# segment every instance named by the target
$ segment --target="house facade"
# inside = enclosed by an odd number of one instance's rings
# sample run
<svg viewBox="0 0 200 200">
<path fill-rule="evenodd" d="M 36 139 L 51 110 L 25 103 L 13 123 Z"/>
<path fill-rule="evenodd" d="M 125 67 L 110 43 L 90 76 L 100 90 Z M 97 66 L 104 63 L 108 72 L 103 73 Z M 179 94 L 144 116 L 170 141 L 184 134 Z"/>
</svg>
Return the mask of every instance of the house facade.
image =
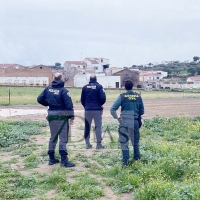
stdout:
<svg viewBox="0 0 200 200">
<path fill-rule="evenodd" d="M 109 59 L 103 58 L 94 58 L 88 57 L 81 61 L 66 61 L 64 64 L 64 70 L 67 72 L 69 72 L 75 68 L 79 69 L 79 71 L 86 71 L 86 73 L 89 69 L 90 71 L 93 70 L 95 74 L 96 73 L 102 73 L 106 70 L 105 69 L 109 68 Z"/>
<path fill-rule="evenodd" d="M 200 88 L 200 76 L 190 76 L 192 77 L 188 77 L 186 81 L 187 83 L 187 88 Z"/>
<path fill-rule="evenodd" d="M 129 79 L 131 79 L 133 81 L 134 85 L 135 88 L 138 84 L 139 82 L 139 73 L 138 71 L 134 71 L 129 69 L 122 69 L 112 74 L 112 76 L 120 76 L 120 81 L 121 83 L 120 88 L 124 86 L 124 80 Z"/>
<path fill-rule="evenodd" d="M 53 78 L 52 69 L 47 66 L 41 65 L 29 67 L 21 66 L 23 65 L 13 64 L 0 64 L 0 85 L 19 86 L 44 86 L 48 85 L 52 82 Z"/>
<path fill-rule="evenodd" d="M 72 69 L 73 68 L 86 69 L 87 65 L 85 62 L 81 61 L 66 61 L 64 64 L 64 70 L 67 71 L 71 71 Z"/>
<path fill-rule="evenodd" d="M 139 77 L 139 81 L 143 82 L 150 81 L 150 82 L 152 81 L 156 82 L 154 81 L 158 81 L 164 78 L 165 77 L 167 77 L 168 73 L 163 71 L 140 71 Z"/>
<path fill-rule="evenodd" d="M 103 58 L 88 58 L 90 57 L 86 58 L 85 57 L 84 61 L 87 65 L 87 68 L 91 68 L 95 70 L 95 73 L 100 73 L 104 72 L 108 67 L 109 69 L 109 59 Z"/>
<path fill-rule="evenodd" d="M 121 81 L 120 76 L 105 76 L 105 74 L 96 74 L 97 78 L 97 82 L 103 86 L 103 88 L 120 88 L 121 84 Z M 91 74 L 89 73 L 79 73 L 74 76 L 74 86 L 77 87 L 82 87 L 87 84 L 89 83 L 90 78 Z"/>
</svg>

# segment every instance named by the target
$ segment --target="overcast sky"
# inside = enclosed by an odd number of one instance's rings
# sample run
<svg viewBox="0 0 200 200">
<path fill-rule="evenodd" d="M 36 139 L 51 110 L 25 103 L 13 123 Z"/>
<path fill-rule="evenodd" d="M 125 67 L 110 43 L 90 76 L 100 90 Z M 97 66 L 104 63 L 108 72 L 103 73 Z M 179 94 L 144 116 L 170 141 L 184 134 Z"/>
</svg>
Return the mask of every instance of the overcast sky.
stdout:
<svg viewBox="0 0 200 200">
<path fill-rule="evenodd" d="M 146 64 L 152 62 L 169 61 L 176 60 L 183 61 L 188 60 L 192 61 L 193 56 L 200 56 L 200 0 L 0 0 L 0 63 L 15 63 L 25 65 L 35 65 L 40 64 L 53 65 L 57 62 L 64 64 L 65 61 L 71 61 L 82 60 L 86 57 L 102 57 L 110 59 L 111 66 L 124 67 L 128 67 L 134 64 Z"/>
</svg>

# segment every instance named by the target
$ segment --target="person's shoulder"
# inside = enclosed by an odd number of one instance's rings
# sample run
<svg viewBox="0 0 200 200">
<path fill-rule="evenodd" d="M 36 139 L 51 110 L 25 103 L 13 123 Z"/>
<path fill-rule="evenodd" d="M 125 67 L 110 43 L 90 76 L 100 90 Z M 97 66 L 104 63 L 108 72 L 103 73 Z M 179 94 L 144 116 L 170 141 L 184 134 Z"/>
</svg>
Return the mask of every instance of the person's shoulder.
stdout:
<svg viewBox="0 0 200 200">
<path fill-rule="evenodd" d="M 140 94 L 134 91 L 134 94 L 137 95 L 142 96 Z"/>
<path fill-rule="evenodd" d="M 96 86 L 100 88 L 104 88 L 103 87 L 100 83 L 96 82 Z"/>
<path fill-rule="evenodd" d="M 136 92 L 134 92 L 134 96 L 135 94 L 138 99 L 142 99 L 141 94 Z"/>
<path fill-rule="evenodd" d="M 82 89 L 88 88 L 86 87 L 90 84 L 87 84 L 83 86 Z"/>
<path fill-rule="evenodd" d="M 119 99 L 119 97 L 123 97 L 126 93 L 127 92 L 125 92 L 121 93 L 118 97 Z"/>
</svg>

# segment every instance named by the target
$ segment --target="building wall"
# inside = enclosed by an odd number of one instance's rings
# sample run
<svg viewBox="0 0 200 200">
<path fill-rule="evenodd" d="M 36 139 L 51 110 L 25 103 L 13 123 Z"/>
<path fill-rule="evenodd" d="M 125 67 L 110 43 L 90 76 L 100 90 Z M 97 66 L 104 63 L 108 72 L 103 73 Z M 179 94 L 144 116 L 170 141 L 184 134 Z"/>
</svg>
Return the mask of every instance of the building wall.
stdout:
<svg viewBox="0 0 200 200">
<path fill-rule="evenodd" d="M 113 74 L 113 76 L 120 76 L 120 83 L 121 83 L 120 87 L 122 87 L 124 77 L 127 75 L 129 76 L 132 72 L 134 74 L 138 72 L 132 71 L 129 69 L 125 69 L 123 70 L 122 70 Z M 135 83 L 134 84 L 135 88 L 136 87 L 138 83 L 139 82 Z M 138 74 L 138 81 L 139 79 L 139 72 Z"/>
<path fill-rule="evenodd" d="M 45 86 L 49 85 L 49 81 L 48 77 L 0 77 L 0 85 L 13 86 Z"/>
<path fill-rule="evenodd" d="M 96 74 L 97 78 L 97 82 L 103 86 L 105 88 L 116 88 L 116 86 L 121 87 L 121 83 L 120 76 L 105 76 Z M 82 87 L 87 84 L 89 83 L 89 78 L 91 74 L 77 74 L 76 76 L 75 74 L 74 81 L 74 86 L 77 87 Z"/>
<path fill-rule="evenodd" d="M 102 73 L 103 71 L 103 66 L 100 64 L 92 64 L 92 68 L 94 68 L 96 74 L 97 73 Z"/>
<path fill-rule="evenodd" d="M 15 65 L 17 66 L 12 66 L 5 68 L 0 68 L 0 72 L 1 84 L 5 83 L 5 80 L 9 80 L 8 79 L 12 80 L 11 82 L 13 85 L 15 80 L 16 80 L 16 82 L 21 81 L 21 77 L 24 81 L 25 79 L 27 84 L 31 78 L 33 79 L 35 84 L 33 85 L 36 85 L 36 81 L 40 80 L 39 82 L 43 83 L 43 81 L 47 81 L 43 84 L 47 84 L 48 85 L 52 82 L 53 78 L 52 69 L 46 66 L 41 65 L 29 68 L 30 67 L 19 66 L 21 65 Z M 5 78 L 7 79 L 2 79 Z M 15 78 L 14 80 L 14 76 Z"/>
<path fill-rule="evenodd" d="M 153 81 L 151 80 L 156 81 L 157 81 L 161 79 L 161 77 L 162 76 L 158 75 L 154 74 L 156 75 L 149 75 L 151 76 L 145 75 L 143 77 L 143 81 Z"/>
</svg>

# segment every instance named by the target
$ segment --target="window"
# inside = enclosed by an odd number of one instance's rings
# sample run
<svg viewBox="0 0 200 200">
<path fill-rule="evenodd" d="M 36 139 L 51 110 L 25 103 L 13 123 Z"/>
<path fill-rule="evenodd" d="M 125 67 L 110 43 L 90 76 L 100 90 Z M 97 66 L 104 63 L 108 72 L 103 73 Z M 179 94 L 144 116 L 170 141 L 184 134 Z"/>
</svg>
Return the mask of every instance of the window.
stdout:
<svg viewBox="0 0 200 200">
<path fill-rule="evenodd" d="M 33 80 L 29 80 L 30 85 L 33 85 L 34 83 L 34 81 Z"/>
<path fill-rule="evenodd" d="M 39 85 L 40 81 L 41 80 L 37 80 L 36 83 L 36 85 Z"/>
<path fill-rule="evenodd" d="M 46 86 L 47 85 L 47 81 L 43 81 L 43 86 Z"/>
<path fill-rule="evenodd" d="M 12 85 L 12 79 L 8 79 L 7 82 L 8 85 Z"/>
<path fill-rule="evenodd" d="M 15 80 L 14 83 L 14 85 L 19 85 L 19 80 Z"/>
<path fill-rule="evenodd" d="M 26 85 L 26 80 L 22 80 L 22 85 Z"/>
<path fill-rule="evenodd" d="M 42 69 L 42 66 L 40 66 L 40 69 Z"/>
</svg>

